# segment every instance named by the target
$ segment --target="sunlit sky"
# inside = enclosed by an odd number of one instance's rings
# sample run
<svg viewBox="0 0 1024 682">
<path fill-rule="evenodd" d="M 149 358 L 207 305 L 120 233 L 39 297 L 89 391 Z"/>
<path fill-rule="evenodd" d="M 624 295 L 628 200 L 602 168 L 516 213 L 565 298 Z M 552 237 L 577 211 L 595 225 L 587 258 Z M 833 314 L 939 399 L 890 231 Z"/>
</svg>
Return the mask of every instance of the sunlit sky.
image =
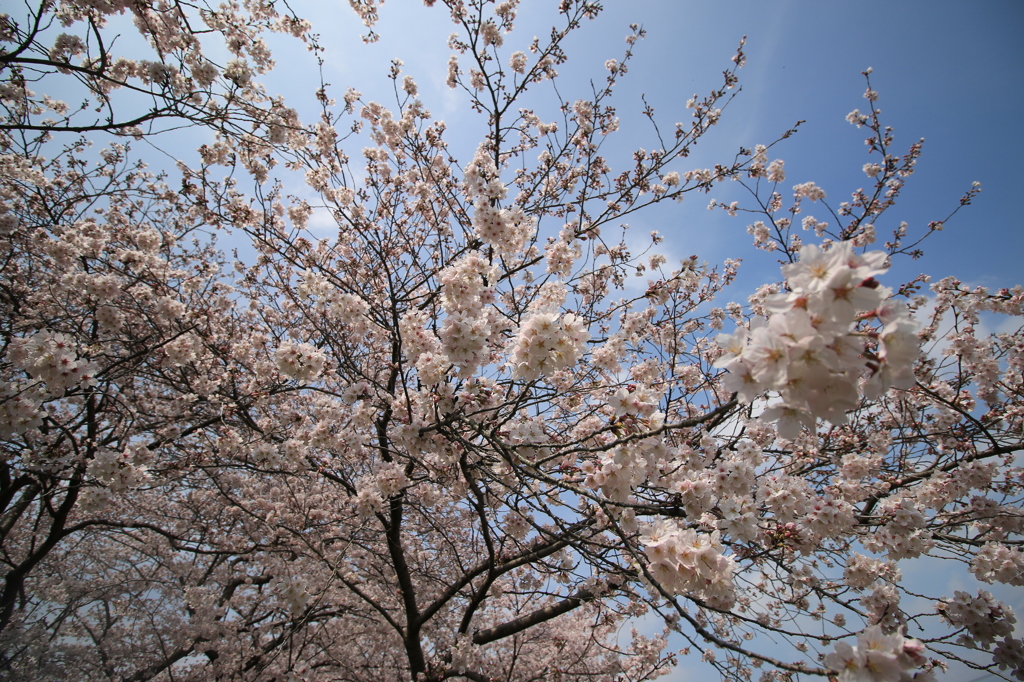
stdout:
<svg viewBox="0 0 1024 682">
<path fill-rule="evenodd" d="M 805 121 L 798 134 L 772 150 L 786 161 L 788 185 L 812 180 L 825 189 L 833 206 L 869 183 L 860 168 L 871 160 L 862 141 L 867 134 L 844 121 L 852 108 L 866 109 L 862 71 L 870 66 L 884 122 L 896 131 L 895 151 L 901 153 L 922 136 L 925 150 L 899 204 L 876 225 L 883 238 L 902 220 L 913 231 L 948 215 L 974 180 L 982 183 L 982 194 L 927 243 L 921 261 L 896 263 L 890 284 L 925 271 L 937 279 L 952 274 L 970 284 L 998 288 L 1023 282 L 1024 233 L 1017 204 L 1024 178 L 1020 156 L 1024 143 L 1020 114 L 1024 100 L 1024 2 L 815 2 L 808 0 L 701 2 L 658 0 L 606 1 L 606 11 L 568 43 L 570 62 L 560 68 L 559 93 L 566 102 L 589 95 L 591 81 L 603 82 L 605 59 L 621 57 L 629 24 L 638 23 L 648 31 L 615 98 L 623 124 L 616 148 L 657 147 L 649 127 L 640 116 L 642 94 L 654 108 L 664 129 L 689 117 L 683 106 L 690 96 L 716 88 L 740 38 L 747 35 L 747 65 L 740 73 L 742 92 L 726 109 L 722 122 L 699 146 L 698 153 L 677 170 L 729 162 L 739 147 L 771 142 L 800 119 Z M 465 107 L 466 97 L 446 87 L 447 37 L 454 29 L 443 7 L 429 9 L 412 0 L 390 0 L 382 8 L 378 43 L 366 46 L 358 39 L 365 31 L 342 1 L 293 4 L 301 16 L 311 19 L 326 48 L 324 74 L 338 100 L 349 85 L 364 93 L 364 99 L 394 103 L 386 75 L 390 60 L 400 58 L 417 81 L 426 107 L 448 123 L 453 150 L 467 162 L 482 135 L 482 122 Z M 730 297 L 742 301 L 758 282 L 778 278 L 773 256 L 752 251 L 743 218 L 704 210 L 713 193 L 629 220 L 645 233 L 656 229 L 668 238 L 664 247 L 677 258 L 693 253 L 712 262 L 742 255 L 745 273 Z M 940 591 L 987 588 L 1024 614 L 1023 591 L 980 585 L 966 572 L 932 564 L 904 562 L 907 581 L 927 581 Z M 281 42 L 277 55 L 279 69 L 264 81 L 301 110 L 317 84 L 313 70 L 290 68 L 295 42 Z M 505 54 L 526 48 L 534 35 L 546 35 L 553 17 L 549 0 L 523 0 L 516 32 L 506 38 Z M 715 673 L 690 656 L 668 680 L 705 680 Z M 959 682 L 987 679 L 961 666 L 942 679 Z M 549 89 L 551 113 L 556 110 L 559 96 Z M 295 54 L 295 61 L 308 66 L 310 59 Z"/>
</svg>

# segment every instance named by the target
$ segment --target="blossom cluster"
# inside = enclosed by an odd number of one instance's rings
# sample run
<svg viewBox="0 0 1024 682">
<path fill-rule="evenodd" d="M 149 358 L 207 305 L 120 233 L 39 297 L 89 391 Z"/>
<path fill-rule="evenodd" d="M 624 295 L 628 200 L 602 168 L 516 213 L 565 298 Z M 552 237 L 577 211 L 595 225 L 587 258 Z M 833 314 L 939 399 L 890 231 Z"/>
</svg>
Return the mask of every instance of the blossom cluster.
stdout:
<svg viewBox="0 0 1024 682">
<path fill-rule="evenodd" d="M 474 206 L 473 226 L 476 233 L 483 242 L 493 247 L 499 255 L 510 257 L 521 251 L 524 245 L 536 232 L 536 219 L 527 215 L 519 206 L 508 209 L 500 208 L 488 202 L 478 200 Z"/>
<path fill-rule="evenodd" d="M 872 625 L 858 635 L 858 644 L 854 646 L 842 641 L 836 642 L 834 652 L 825 656 L 825 664 L 832 670 L 839 672 L 839 682 L 898 682 L 913 680 L 925 681 L 934 679 L 930 672 L 921 672 L 911 675 L 910 671 L 927 663 L 924 653 L 926 649 L 920 641 L 915 639 L 906 639 L 898 633 L 884 635 L 880 626 Z"/>
<path fill-rule="evenodd" d="M 898 581 L 900 577 L 900 572 L 895 563 L 872 558 L 855 552 L 851 557 L 844 570 L 843 577 L 844 583 L 857 590 L 862 590 L 872 585 L 876 580 L 881 579 L 891 582 Z"/>
<path fill-rule="evenodd" d="M 308 589 L 307 582 L 304 578 L 296 576 L 292 577 L 283 576 L 275 581 L 275 591 L 288 607 L 291 614 L 296 617 L 302 614 L 305 610 L 312 596 Z"/>
<path fill-rule="evenodd" d="M 614 411 L 614 417 L 620 417 L 626 415 L 635 416 L 639 415 L 644 418 L 650 417 L 657 408 L 659 395 L 642 384 L 632 384 L 629 386 L 620 388 L 608 398 L 608 404 Z"/>
<path fill-rule="evenodd" d="M 253 445 L 249 454 L 252 461 L 269 470 L 278 470 L 293 471 L 300 467 L 305 461 L 309 450 L 302 441 L 292 438 L 280 444 L 264 441 L 259 442 Z"/>
<path fill-rule="evenodd" d="M 38 428 L 46 414 L 45 410 L 40 409 L 43 402 L 48 396 L 44 387 L 38 384 L 31 385 L 23 382 L 4 382 L 0 390 L 0 438 L 9 438 L 15 434 L 24 433 L 32 429 Z"/>
<path fill-rule="evenodd" d="M 42 330 L 29 337 L 12 339 L 8 352 L 8 357 L 15 366 L 25 371 L 33 378 L 41 380 L 45 383 L 47 391 L 54 397 L 61 397 L 70 388 L 93 385 L 98 368 L 94 363 L 81 360 L 78 356 L 74 340 L 63 334 Z"/>
<path fill-rule="evenodd" d="M 275 356 L 277 367 L 282 374 L 298 381 L 313 381 L 322 374 L 326 365 L 326 356 L 310 344 L 285 342 L 277 350 Z"/>
<path fill-rule="evenodd" d="M 1014 638 L 1007 636 L 1002 640 L 998 642 L 993 653 L 993 662 L 1002 670 L 1008 670 L 1011 676 L 1019 680 L 1024 680 L 1024 640 Z"/>
<path fill-rule="evenodd" d="M 585 345 L 590 336 L 582 320 L 571 314 L 559 316 L 553 313 L 543 312 L 531 316 L 522 325 L 513 347 L 511 364 L 514 377 L 527 380 L 533 380 L 550 373 L 575 365 L 583 355 Z"/>
<path fill-rule="evenodd" d="M 564 277 L 569 275 L 575 262 L 582 254 L 582 249 L 576 236 L 579 226 L 578 222 L 570 222 L 563 227 L 557 238 L 549 238 L 545 251 L 548 273 Z"/>
<path fill-rule="evenodd" d="M 497 277 L 497 268 L 489 263 L 479 252 L 472 250 L 440 273 L 443 306 L 446 314 L 440 333 L 444 358 L 436 358 L 438 368 L 452 364 L 459 366 L 461 376 L 467 377 L 489 359 L 489 344 L 498 341 L 501 331 L 507 327 L 497 309 L 492 305 L 495 299 L 494 283 Z M 428 374 L 437 375 L 437 371 L 430 371 L 429 367 L 423 366 Z"/>
<path fill-rule="evenodd" d="M 536 218 L 529 216 L 518 206 L 508 209 L 499 207 L 497 203 L 507 195 L 507 187 L 499 180 L 497 167 L 485 147 L 481 146 L 465 170 L 464 187 L 466 197 L 473 202 L 474 211 L 472 223 L 476 235 L 485 243 L 493 247 L 500 256 L 510 257 L 520 251 L 524 245 L 536 232 Z"/>
<path fill-rule="evenodd" d="M 336 321 L 344 332 L 354 339 L 360 339 L 373 332 L 369 316 L 369 305 L 364 299 L 357 295 L 340 291 L 336 285 L 323 275 L 307 269 L 303 274 L 303 279 L 297 288 L 298 293 L 307 298 L 317 310 L 327 314 Z"/>
<path fill-rule="evenodd" d="M 929 551 L 934 545 L 931 532 L 926 529 L 926 520 L 925 516 L 914 500 L 909 498 L 895 499 L 891 498 L 878 505 L 878 513 L 886 520 L 886 524 L 862 540 L 865 548 L 873 552 L 885 553 L 892 559 L 915 558 Z"/>
<path fill-rule="evenodd" d="M 799 261 L 782 267 L 789 291 L 767 295 L 764 305 L 770 319 L 755 318 L 750 330 L 741 327 L 732 335 L 720 335 L 716 342 L 725 352 L 714 365 L 729 370 L 722 384 L 748 404 L 769 390 L 781 397 L 762 414 L 763 420 L 778 421 L 779 435 L 790 440 L 799 436 L 801 425 L 813 430 L 818 417 L 836 424 L 846 424 L 846 412 L 855 408 L 860 401 L 858 382 L 865 371 L 869 375 L 863 390 L 868 397 L 875 397 L 891 387 L 908 388 L 914 384 L 913 365 L 919 354 L 916 326 L 905 304 L 891 298 L 891 291 L 879 285 L 873 277 L 887 271 L 885 252 L 856 253 L 851 242 L 841 242 L 826 250 L 810 244 L 801 248 Z M 874 318 L 879 327 L 860 327 Z"/>
<path fill-rule="evenodd" d="M 382 511 L 385 500 L 397 495 L 411 483 L 401 466 L 393 463 L 389 465 L 381 465 L 375 472 L 360 479 L 358 483 L 358 492 L 351 500 L 352 507 L 360 517 L 366 519 Z"/>
<path fill-rule="evenodd" d="M 92 486 L 83 489 L 80 494 L 78 500 L 78 508 L 80 512 L 87 515 L 95 513 L 103 509 L 113 501 L 114 496 L 111 490 L 105 487 Z"/>
<path fill-rule="evenodd" d="M 617 447 L 601 454 L 597 462 L 586 461 L 581 464 L 581 470 L 585 475 L 584 483 L 588 488 L 601 491 L 606 498 L 618 502 L 628 502 L 635 487 L 646 479 L 648 467 L 642 452 L 627 447 Z"/>
<path fill-rule="evenodd" d="M 151 459 L 149 451 L 144 445 L 135 444 L 130 446 L 119 452 L 108 448 L 101 448 L 90 462 L 87 470 L 89 475 L 105 485 L 109 489 L 116 492 L 141 486 L 149 479 L 146 463 Z"/>
<path fill-rule="evenodd" d="M 736 562 L 732 558 L 722 553 L 724 548 L 718 531 L 711 533 L 698 533 L 694 528 L 680 528 L 676 522 L 670 519 L 658 519 L 644 530 L 641 540 L 645 547 L 645 553 L 650 563 L 650 573 L 664 588 L 676 594 L 688 594 L 702 599 L 715 608 L 729 609 L 736 598 L 732 577 Z"/>
<path fill-rule="evenodd" d="M 1024 551 L 1006 546 L 1000 543 L 988 542 L 980 549 L 972 561 L 970 569 L 979 579 L 989 583 L 999 582 L 1017 586 L 1024 586 Z"/>
<path fill-rule="evenodd" d="M 965 628 L 968 634 L 962 637 L 969 640 L 971 645 L 979 642 L 983 648 L 989 648 L 997 638 L 1012 635 L 1016 619 L 1011 607 L 995 599 L 992 594 L 984 590 L 979 590 L 976 597 L 959 590 L 954 593 L 954 599 L 944 599 L 936 604 L 936 609 L 946 621 L 956 628 Z"/>
</svg>

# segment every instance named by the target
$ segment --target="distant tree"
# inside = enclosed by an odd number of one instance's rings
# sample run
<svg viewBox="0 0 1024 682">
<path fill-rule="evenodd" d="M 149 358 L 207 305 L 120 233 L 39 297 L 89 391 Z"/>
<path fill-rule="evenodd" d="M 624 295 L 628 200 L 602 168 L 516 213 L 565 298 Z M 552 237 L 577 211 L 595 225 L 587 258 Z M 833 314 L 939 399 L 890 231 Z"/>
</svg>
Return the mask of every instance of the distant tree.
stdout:
<svg viewBox="0 0 1024 682">
<path fill-rule="evenodd" d="M 0 20 L 0 301 L 0 674 L 10 679 L 639 680 L 658 677 L 691 650 L 731 679 L 819 676 L 851 680 L 926 679 L 948 660 L 1024 680 L 1024 644 L 1013 636 L 1013 612 L 982 589 L 935 596 L 900 581 L 900 562 L 948 560 L 986 583 L 1024 584 L 1021 513 L 1024 335 L 981 333 L 980 315 L 1021 316 L 1024 289 L 969 289 L 956 280 L 893 282 L 886 270 L 943 225 L 883 227 L 921 148 L 899 154 L 877 111 L 868 73 L 867 109 L 848 118 L 869 135 L 868 187 L 836 208 L 816 184 L 786 185 L 783 163 L 761 145 L 713 168 L 685 168 L 692 146 L 718 122 L 744 61 L 742 42 L 720 87 L 690 101 L 688 116 L 620 169 L 601 150 L 619 123 L 610 98 L 644 32 L 637 27 L 591 97 L 537 112 L 522 103 L 532 85 L 556 79 L 566 37 L 600 10 L 590 0 L 563 0 L 560 25 L 523 53 L 505 48 L 518 2 L 444 1 L 457 27 L 447 81 L 488 124 L 473 159 L 457 160 L 399 62 L 391 70 L 397 100 L 391 109 L 349 90 L 339 105 L 319 90 L 320 119 L 309 125 L 255 81 L 272 65 L 264 33 L 287 32 L 320 53 L 309 25 L 270 0 L 220 5 L 150 0 L 66 0 L 28 4 Z M 781 276 L 738 304 L 723 299 L 740 263 L 666 262 L 656 233 L 641 254 L 622 221 L 641 208 L 705 193 L 726 179 L 749 191 L 747 200 L 714 208 L 750 214 L 754 246 L 781 261 Z M 166 173 L 147 168 L 137 142 L 183 126 L 210 128 L 216 137 Z M 115 53 L 117 30 L 129 16 L 150 47 L 148 60 Z M 216 247 L 219 233 L 247 236 L 255 262 L 228 261 Z M 316 211 L 333 216 L 338 237 L 316 240 L 306 227 Z M 658 637 L 619 632 L 645 613 L 665 623 Z M 316 203 L 289 195 L 286 184 L 302 173 Z M 351 3 L 372 29 L 377 7 L 365 0 Z M 665 649 L 672 632 L 692 647 L 679 653 Z M 971 647 L 991 650 L 991 663 L 964 656 Z"/>
</svg>

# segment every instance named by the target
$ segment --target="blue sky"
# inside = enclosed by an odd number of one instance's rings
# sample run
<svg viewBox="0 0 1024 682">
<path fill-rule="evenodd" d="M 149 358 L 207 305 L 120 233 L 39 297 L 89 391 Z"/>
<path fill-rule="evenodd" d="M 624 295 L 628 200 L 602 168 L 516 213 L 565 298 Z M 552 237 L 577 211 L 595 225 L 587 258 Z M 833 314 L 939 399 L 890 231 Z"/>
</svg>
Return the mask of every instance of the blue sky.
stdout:
<svg viewBox="0 0 1024 682">
<path fill-rule="evenodd" d="M 1024 242 L 1015 203 L 1024 175 L 1018 156 L 1024 145 L 1018 113 L 1024 104 L 1024 40 L 1024 2 L 811 2 L 805 0 L 714 2 L 608 0 L 604 13 L 569 42 L 570 62 L 561 68 L 560 94 L 568 101 L 588 94 L 590 79 L 602 80 L 604 59 L 620 57 L 629 23 L 640 23 L 648 32 L 616 97 L 623 125 L 616 145 L 653 148 L 649 127 L 638 117 L 643 93 L 665 123 L 688 119 L 684 101 L 717 85 L 740 38 L 747 35 L 748 65 L 740 72 L 742 92 L 727 108 L 722 124 L 702 142 L 693 166 L 731 159 L 738 147 L 770 142 L 798 120 L 806 120 L 799 133 L 775 149 L 787 164 L 787 184 L 814 180 L 827 191 L 834 205 L 867 182 L 859 168 L 870 159 L 862 142 L 865 135 L 843 119 L 852 108 L 864 108 L 862 70 L 871 66 L 884 122 L 895 128 L 897 152 L 924 136 L 924 153 L 900 203 L 878 227 L 881 236 L 903 219 L 914 229 L 946 216 L 974 180 L 982 182 L 983 194 L 927 245 L 925 260 L 900 266 L 900 274 L 956 275 L 967 282 L 996 287 L 1016 284 Z M 364 30 L 343 2 L 321 3 L 305 11 L 327 47 L 325 74 L 338 98 L 349 85 L 386 104 L 392 102 L 384 76 L 390 59 L 401 58 L 419 84 L 426 107 L 449 124 L 456 150 L 471 151 L 479 141 L 480 123 L 465 109 L 463 96 L 445 87 L 446 37 L 454 28 L 442 7 L 428 8 L 413 0 L 399 0 L 382 6 L 378 43 L 366 46 L 358 39 Z M 687 206 L 634 221 L 646 231 L 657 229 L 670 238 L 668 246 L 682 256 L 695 253 L 714 262 L 744 252 L 757 274 L 772 276 L 773 258 L 751 253 L 743 219 L 705 212 L 699 198 Z M 505 41 L 508 54 L 550 27 L 552 1 L 524 0 L 515 33 Z M 272 89 L 286 91 L 293 106 L 308 98 L 312 88 L 287 67 L 267 79 Z M 278 49 L 279 66 L 292 61 Z M 297 49 L 291 40 L 280 47 Z"/>
</svg>

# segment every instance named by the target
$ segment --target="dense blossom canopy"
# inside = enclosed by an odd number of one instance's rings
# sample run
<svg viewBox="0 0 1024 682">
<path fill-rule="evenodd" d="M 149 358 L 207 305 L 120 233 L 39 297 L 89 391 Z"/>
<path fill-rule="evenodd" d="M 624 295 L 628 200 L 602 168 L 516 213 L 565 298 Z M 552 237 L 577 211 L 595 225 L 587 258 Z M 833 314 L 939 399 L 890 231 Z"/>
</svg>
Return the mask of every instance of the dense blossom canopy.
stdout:
<svg viewBox="0 0 1024 682">
<path fill-rule="evenodd" d="M 487 125 L 471 159 L 459 159 L 400 62 L 393 63 L 394 104 L 373 103 L 349 88 L 338 102 L 325 84 L 309 121 L 257 82 L 273 65 L 266 34 L 282 33 L 322 53 L 309 24 L 270 0 L 213 3 L 170 0 L 46 0 L 0 17 L 0 678 L 68 680 L 645 680 L 663 675 L 684 655 L 698 656 L 730 679 L 928 680 L 950 661 L 1024 681 L 1024 642 L 1014 636 L 1015 614 L 980 584 L 952 594 L 924 594 L 901 577 L 909 561 L 956 566 L 968 581 L 1023 586 L 1024 388 L 1024 288 L 970 289 L 955 279 L 898 281 L 890 270 L 979 192 L 977 184 L 928 227 L 893 224 L 889 214 L 918 159 L 920 143 L 901 155 L 880 118 L 867 70 L 866 110 L 847 119 L 867 134 L 866 187 L 838 206 L 813 182 L 791 183 L 772 143 L 741 150 L 731 162 L 704 169 L 686 165 L 693 146 L 719 122 L 745 59 L 742 42 L 719 86 L 691 100 L 672 132 L 623 161 L 601 151 L 620 123 L 610 98 L 644 32 L 635 26 L 588 99 L 539 104 L 533 89 L 558 77 L 565 39 L 601 9 L 591 0 L 562 0 L 552 33 L 525 44 L 514 31 L 518 0 L 441 1 L 454 22 L 446 80 Z M 626 216 L 659 203 L 698 199 L 719 184 L 745 197 L 709 208 L 750 215 L 751 255 L 779 260 L 779 279 L 752 292 L 731 290 L 740 260 L 672 262 L 627 229 Z M 204 130 L 204 145 L 162 173 L 139 157 L 164 132 L 192 125 Z M 130 20 L 145 43 L 124 55 L 113 38 Z M 374 0 L 349 0 L 375 38 Z M 308 229 L 313 215 L 333 221 L 337 233 L 318 239 Z M 999 316 L 1002 333 L 982 334 L 984 316 Z M 217 247 L 218 238 L 241 246 L 230 261 Z M 656 622 L 653 636 L 630 629 Z"/>
</svg>

